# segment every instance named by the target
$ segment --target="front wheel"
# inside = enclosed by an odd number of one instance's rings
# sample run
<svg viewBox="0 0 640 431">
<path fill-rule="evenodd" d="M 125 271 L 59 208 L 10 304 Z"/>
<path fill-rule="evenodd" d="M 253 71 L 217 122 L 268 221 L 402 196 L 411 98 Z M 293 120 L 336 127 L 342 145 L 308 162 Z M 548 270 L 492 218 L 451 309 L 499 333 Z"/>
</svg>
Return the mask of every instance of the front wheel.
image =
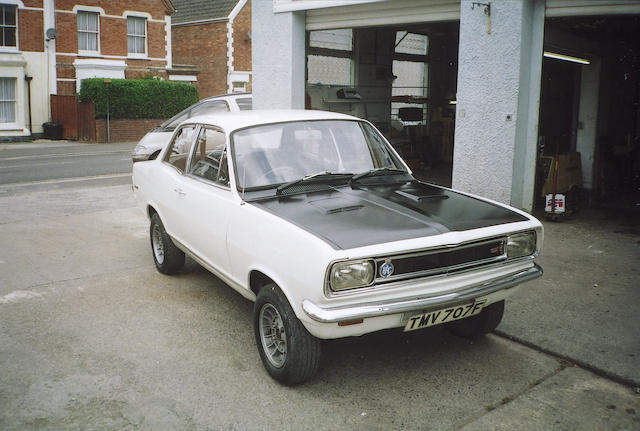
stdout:
<svg viewBox="0 0 640 431">
<path fill-rule="evenodd" d="M 446 324 L 448 330 L 455 335 L 466 338 L 477 338 L 489 333 L 496 329 L 502 318 L 504 311 L 504 300 L 492 304 L 487 307 L 479 314 L 474 316 L 451 322 Z"/>
<path fill-rule="evenodd" d="M 254 307 L 254 330 L 257 346 L 264 366 L 271 377 L 278 382 L 288 385 L 300 383 L 311 378 L 319 369 L 321 346 L 320 340 L 311 335 L 296 316 L 287 299 L 280 289 L 274 284 L 268 284 L 259 291 Z"/>
</svg>

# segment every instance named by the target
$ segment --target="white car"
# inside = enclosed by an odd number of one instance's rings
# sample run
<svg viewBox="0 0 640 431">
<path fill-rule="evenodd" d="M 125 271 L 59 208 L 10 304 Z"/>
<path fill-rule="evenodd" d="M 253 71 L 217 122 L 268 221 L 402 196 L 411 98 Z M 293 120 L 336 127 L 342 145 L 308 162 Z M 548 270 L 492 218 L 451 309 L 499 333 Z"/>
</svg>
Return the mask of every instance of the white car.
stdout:
<svg viewBox="0 0 640 431">
<path fill-rule="evenodd" d="M 501 321 L 505 300 L 520 283 L 542 276 L 542 270 L 534 261 L 542 245 L 543 230 L 539 221 L 525 212 L 475 196 L 418 181 L 382 135 L 369 122 L 342 114 L 317 111 L 292 110 L 224 113 L 192 118 L 178 126 L 169 144 L 156 160 L 133 164 L 133 186 L 138 201 L 150 221 L 150 241 L 156 268 L 167 275 L 180 270 L 187 254 L 254 303 L 253 320 L 257 345 L 264 367 L 274 379 L 285 384 L 296 384 L 312 377 L 320 364 L 321 340 L 360 335 L 389 328 L 410 331 L 445 323 L 454 334 L 475 338 L 493 330 Z"/>
<path fill-rule="evenodd" d="M 133 162 L 154 159 L 166 145 L 170 139 L 176 127 L 181 123 L 189 118 L 198 115 L 204 115 L 216 112 L 252 110 L 252 96 L 249 92 L 208 97 L 190 106 L 163 123 L 159 126 L 146 134 L 138 143 L 134 149 L 132 155 Z"/>
</svg>

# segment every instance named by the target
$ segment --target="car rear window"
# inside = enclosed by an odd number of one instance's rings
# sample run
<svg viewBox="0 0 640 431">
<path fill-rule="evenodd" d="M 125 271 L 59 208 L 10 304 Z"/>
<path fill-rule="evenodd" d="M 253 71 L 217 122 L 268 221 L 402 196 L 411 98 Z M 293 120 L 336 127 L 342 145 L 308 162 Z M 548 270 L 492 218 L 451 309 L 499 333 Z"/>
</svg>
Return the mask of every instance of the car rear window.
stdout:
<svg viewBox="0 0 640 431">
<path fill-rule="evenodd" d="M 236 99 L 236 102 L 240 110 L 252 110 L 252 98 L 240 98 Z"/>
</svg>

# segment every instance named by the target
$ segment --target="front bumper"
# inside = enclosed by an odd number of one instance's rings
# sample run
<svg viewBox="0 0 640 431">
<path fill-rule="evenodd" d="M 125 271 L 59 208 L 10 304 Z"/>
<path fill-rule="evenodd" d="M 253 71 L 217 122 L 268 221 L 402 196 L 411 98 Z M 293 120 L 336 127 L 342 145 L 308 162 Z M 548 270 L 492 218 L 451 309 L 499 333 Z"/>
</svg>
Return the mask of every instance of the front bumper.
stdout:
<svg viewBox="0 0 640 431">
<path fill-rule="evenodd" d="M 311 319 L 321 323 L 331 323 L 397 314 L 406 312 L 442 308 L 452 304 L 468 301 L 500 291 L 512 288 L 521 283 L 535 279 L 543 275 L 543 269 L 535 263 L 534 266 L 510 275 L 494 279 L 454 292 L 438 296 L 407 299 L 377 303 L 365 303 L 352 306 L 347 306 L 328 308 L 323 308 L 308 300 L 303 301 L 302 308 Z"/>
</svg>

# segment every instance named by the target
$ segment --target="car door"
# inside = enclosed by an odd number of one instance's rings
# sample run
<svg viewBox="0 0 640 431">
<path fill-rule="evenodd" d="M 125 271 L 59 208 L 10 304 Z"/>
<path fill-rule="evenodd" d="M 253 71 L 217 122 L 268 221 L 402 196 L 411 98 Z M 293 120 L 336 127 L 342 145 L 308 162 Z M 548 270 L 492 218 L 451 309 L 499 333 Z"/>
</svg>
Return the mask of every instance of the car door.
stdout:
<svg viewBox="0 0 640 431">
<path fill-rule="evenodd" d="M 185 180 L 188 185 L 184 188 L 188 191 L 183 197 L 181 203 L 185 217 L 185 240 L 189 245 L 190 250 L 199 258 L 225 276 L 230 277 L 230 267 L 227 246 L 227 229 L 230 219 L 240 206 L 240 199 L 231 191 L 227 157 L 227 148 L 226 135 L 222 130 L 208 126 L 203 126 L 200 130 L 193 149 Z"/>
<path fill-rule="evenodd" d="M 191 151 L 200 126 L 193 124 L 182 125 L 175 133 L 163 157 L 160 166 L 161 173 L 156 178 L 157 183 L 153 188 L 157 193 L 152 198 L 164 225 L 165 229 L 173 238 L 182 243 L 185 241 L 184 233 L 185 219 L 184 199 L 186 192 L 185 176 L 190 158 Z"/>
</svg>

